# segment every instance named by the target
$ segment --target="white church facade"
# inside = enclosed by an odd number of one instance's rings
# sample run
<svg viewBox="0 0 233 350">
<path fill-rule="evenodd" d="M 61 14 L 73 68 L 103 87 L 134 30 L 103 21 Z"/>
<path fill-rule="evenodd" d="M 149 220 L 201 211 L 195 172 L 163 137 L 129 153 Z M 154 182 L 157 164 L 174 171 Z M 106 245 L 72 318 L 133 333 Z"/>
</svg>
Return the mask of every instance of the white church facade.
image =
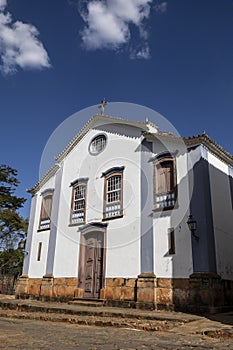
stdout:
<svg viewBox="0 0 233 350">
<path fill-rule="evenodd" d="M 15 296 L 22 298 L 32 297 L 44 300 L 59 300 L 64 301 L 76 298 L 103 299 L 106 304 L 156 309 L 199 310 L 229 306 L 233 304 L 233 261 L 232 257 L 233 239 L 233 157 L 205 134 L 188 138 L 182 138 L 166 132 L 162 132 L 151 122 L 140 122 L 96 114 L 82 129 L 56 159 L 56 163 L 40 181 L 30 190 L 32 197 L 29 227 L 25 250 L 23 273 L 19 280 Z"/>
</svg>

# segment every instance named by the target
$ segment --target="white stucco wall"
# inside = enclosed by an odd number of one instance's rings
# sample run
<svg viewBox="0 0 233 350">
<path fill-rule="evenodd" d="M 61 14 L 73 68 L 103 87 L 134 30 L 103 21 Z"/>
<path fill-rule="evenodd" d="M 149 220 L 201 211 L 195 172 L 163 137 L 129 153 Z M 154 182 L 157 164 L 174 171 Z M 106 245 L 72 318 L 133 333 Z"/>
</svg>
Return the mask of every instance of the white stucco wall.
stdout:
<svg viewBox="0 0 233 350">
<path fill-rule="evenodd" d="M 79 239 L 80 237 L 79 226 L 69 226 L 72 189 L 70 183 L 79 178 L 89 178 L 87 186 L 87 201 L 86 224 L 94 222 L 102 222 L 103 214 L 103 202 L 104 180 L 102 173 L 115 166 L 124 166 L 123 179 L 123 205 L 124 217 L 118 219 L 110 220 L 107 229 L 106 246 L 107 244 L 106 263 L 106 277 L 136 277 L 140 272 L 140 165 L 140 153 L 137 149 L 140 141 L 141 135 L 139 130 L 128 126 L 108 125 L 95 130 L 90 130 L 66 158 L 63 166 L 62 189 L 59 208 L 58 223 L 58 232 L 56 246 L 54 269 L 53 273 L 55 277 L 76 277 L 78 273 L 79 249 Z M 107 136 L 107 145 L 104 151 L 98 155 L 94 156 L 89 153 L 89 143 L 94 136 L 104 132 Z"/>
<path fill-rule="evenodd" d="M 177 197 L 178 201 L 178 207 L 171 210 L 154 213 L 154 221 L 153 225 L 154 233 L 154 271 L 157 277 L 170 278 L 188 278 L 193 271 L 191 236 L 187 225 L 187 221 L 189 213 L 190 195 L 190 185 L 188 177 L 188 160 L 189 154 L 187 154 L 185 146 L 183 144 L 177 143 L 174 139 L 174 142 L 154 143 L 154 153 L 157 154 L 168 152 L 175 154 L 177 174 L 177 179 L 178 193 Z M 170 228 L 174 228 L 175 234 L 175 254 L 169 256 L 168 247 L 168 231 Z"/>
<path fill-rule="evenodd" d="M 31 244 L 29 252 L 29 267 L 28 274 L 30 278 L 41 278 L 44 274 L 45 276 L 47 259 L 48 245 L 50 234 L 50 230 L 42 231 L 38 231 L 39 225 L 41 208 L 42 198 L 41 193 L 47 189 L 54 189 L 55 181 L 55 176 L 53 176 L 40 190 L 36 197 L 36 201 L 35 205 L 36 207 L 34 221 L 29 233 L 31 237 Z M 37 261 L 39 243 L 42 242 L 41 257 L 40 261 Z M 32 219 L 30 216 L 30 222 Z"/>
</svg>

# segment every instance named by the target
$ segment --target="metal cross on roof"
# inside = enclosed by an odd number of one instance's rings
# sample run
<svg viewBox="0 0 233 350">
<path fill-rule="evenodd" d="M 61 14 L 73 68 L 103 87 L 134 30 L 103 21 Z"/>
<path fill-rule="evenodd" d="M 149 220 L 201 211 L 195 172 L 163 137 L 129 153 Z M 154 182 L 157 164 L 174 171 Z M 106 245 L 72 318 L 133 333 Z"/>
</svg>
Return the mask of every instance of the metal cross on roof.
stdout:
<svg viewBox="0 0 233 350">
<path fill-rule="evenodd" d="M 104 111 L 105 107 L 108 103 L 104 98 L 101 102 L 101 103 L 98 107 L 100 110 L 101 108 L 101 115 L 103 116 L 104 115 Z"/>
</svg>

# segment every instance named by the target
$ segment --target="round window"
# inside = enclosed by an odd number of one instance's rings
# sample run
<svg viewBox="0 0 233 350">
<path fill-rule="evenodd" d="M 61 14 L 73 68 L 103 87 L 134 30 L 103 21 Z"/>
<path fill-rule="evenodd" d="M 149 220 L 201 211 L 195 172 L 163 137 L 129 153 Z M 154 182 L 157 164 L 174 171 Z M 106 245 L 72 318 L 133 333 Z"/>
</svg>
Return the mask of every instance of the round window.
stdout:
<svg viewBox="0 0 233 350">
<path fill-rule="evenodd" d="M 103 151 L 106 145 L 106 143 L 107 139 L 105 135 L 98 135 L 91 141 L 90 146 L 90 153 L 95 155 L 98 154 Z"/>
</svg>

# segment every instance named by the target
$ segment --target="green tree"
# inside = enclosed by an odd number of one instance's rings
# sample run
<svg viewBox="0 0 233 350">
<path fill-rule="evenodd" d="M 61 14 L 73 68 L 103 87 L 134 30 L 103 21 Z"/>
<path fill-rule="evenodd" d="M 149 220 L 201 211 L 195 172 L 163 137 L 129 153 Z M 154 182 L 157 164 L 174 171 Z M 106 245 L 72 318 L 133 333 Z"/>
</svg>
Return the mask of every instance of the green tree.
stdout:
<svg viewBox="0 0 233 350">
<path fill-rule="evenodd" d="M 0 251 L 6 251 L 14 249 L 18 246 L 18 243 L 26 237 L 27 225 L 27 221 L 23 217 L 19 215 L 18 210 L 22 207 L 26 200 L 15 195 L 15 191 L 19 183 L 17 176 L 17 171 L 9 166 L 4 165 L 0 165 Z"/>
<path fill-rule="evenodd" d="M 15 192 L 19 183 L 16 170 L 6 165 L 0 165 L 0 292 L 7 293 L 13 293 L 15 282 L 19 274 L 21 274 L 23 262 L 23 252 L 18 248 L 19 242 L 25 241 L 27 229 L 27 221 L 19 214 L 18 210 L 22 207 L 26 199 L 15 196 Z"/>
</svg>

